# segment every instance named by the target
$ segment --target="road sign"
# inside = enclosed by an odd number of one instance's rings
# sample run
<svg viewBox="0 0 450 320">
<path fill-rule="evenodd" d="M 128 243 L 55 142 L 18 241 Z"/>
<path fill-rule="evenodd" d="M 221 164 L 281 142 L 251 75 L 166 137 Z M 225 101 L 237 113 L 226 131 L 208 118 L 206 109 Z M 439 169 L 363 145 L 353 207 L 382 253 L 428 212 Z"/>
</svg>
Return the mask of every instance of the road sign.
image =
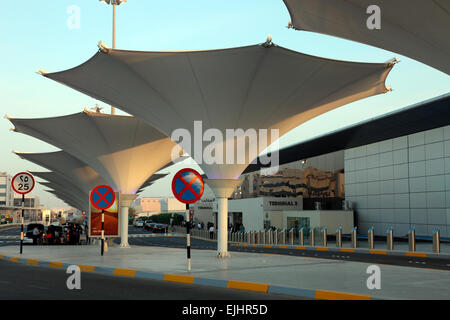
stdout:
<svg viewBox="0 0 450 320">
<path fill-rule="evenodd" d="M 35 183 L 34 179 L 32 175 L 26 172 L 23 172 L 16 174 L 13 178 L 11 183 L 12 187 L 15 192 L 23 195 L 28 193 L 32 191 L 35 185 Z"/>
<path fill-rule="evenodd" d="M 105 210 L 112 206 L 114 204 L 115 200 L 115 193 L 112 188 L 106 185 L 101 185 L 96 187 L 91 191 L 90 198 L 91 204 L 96 208 L 100 210 Z"/>
<path fill-rule="evenodd" d="M 172 181 L 172 191 L 174 195 L 179 201 L 183 203 L 188 204 L 194 203 L 200 199 L 203 193 L 204 189 L 204 182 L 201 176 L 198 172 L 193 169 L 189 168 L 185 168 L 177 172 L 174 177 Z"/>
</svg>

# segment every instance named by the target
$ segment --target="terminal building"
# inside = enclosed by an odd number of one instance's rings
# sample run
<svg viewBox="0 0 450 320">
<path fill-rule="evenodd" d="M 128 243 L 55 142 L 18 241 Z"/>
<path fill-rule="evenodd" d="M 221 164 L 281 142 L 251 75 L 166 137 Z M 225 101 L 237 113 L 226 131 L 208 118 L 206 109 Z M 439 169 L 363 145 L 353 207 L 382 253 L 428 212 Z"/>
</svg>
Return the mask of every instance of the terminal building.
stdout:
<svg viewBox="0 0 450 320">
<path fill-rule="evenodd" d="M 250 165 L 241 177 L 244 181 L 234 192 L 229 202 L 228 222 L 238 228 L 242 223 L 247 231 L 270 227 L 287 228 L 297 225 L 308 227 L 327 227 L 331 234 L 337 226 L 342 226 L 344 233 L 349 233 L 352 226 L 357 226 L 359 234 L 367 234 L 367 230 L 373 226 L 375 235 L 385 235 L 387 227 L 393 227 L 395 236 L 404 237 L 410 228 L 415 228 L 417 235 L 430 236 L 435 228 L 439 228 L 442 237 L 450 237 L 450 94 L 446 94 L 292 146 L 279 151 L 280 169 L 277 174 L 270 176 L 261 176 L 258 171 L 264 165 L 258 164 Z M 216 224 L 217 205 L 213 197 L 207 195 L 193 206 L 195 221 Z"/>
</svg>

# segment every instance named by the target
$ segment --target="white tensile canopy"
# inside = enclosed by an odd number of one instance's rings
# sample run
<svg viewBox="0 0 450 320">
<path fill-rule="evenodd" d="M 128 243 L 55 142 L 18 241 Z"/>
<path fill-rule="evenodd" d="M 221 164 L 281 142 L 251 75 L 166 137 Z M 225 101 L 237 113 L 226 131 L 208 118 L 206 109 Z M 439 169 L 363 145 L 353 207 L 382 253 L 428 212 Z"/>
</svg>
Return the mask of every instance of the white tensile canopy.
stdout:
<svg viewBox="0 0 450 320">
<path fill-rule="evenodd" d="M 68 180 L 80 190 L 86 193 L 88 193 L 94 188 L 99 185 L 105 185 L 107 183 L 97 172 L 74 156 L 64 151 L 55 151 L 57 152 L 39 153 L 35 153 L 13 152 L 20 157 L 43 167 L 59 175 L 60 179 L 65 182 Z M 157 180 L 166 176 L 167 172 L 162 174 L 154 174 L 143 183 L 138 189 L 138 193 Z"/>
<path fill-rule="evenodd" d="M 450 1 L 446 0 L 363 0 L 284 0 L 290 14 L 292 26 L 296 29 L 315 32 L 339 37 L 374 46 L 404 55 L 433 67 L 450 75 Z M 367 28 L 367 21 L 371 14 L 367 12 L 367 8 L 372 5 L 376 5 L 380 8 L 381 18 L 381 29 L 372 29 Z"/>
<path fill-rule="evenodd" d="M 171 161 L 171 153 L 176 144 L 159 131 L 137 118 L 128 116 L 109 115 L 85 111 L 83 112 L 59 117 L 35 119 L 22 119 L 8 118 L 14 125 L 14 130 L 34 137 L 56 146 L 87 164 L 94 170 L 115 190 L 120 192 L 121 220 L 128 221 L 128 209 L 141 186 L 156 172 Z M 128 225 L 126 222 L 121 230 L 121 247 L 128 247 Z"/>
<path fill-rule="evenodd" d="M 87 213 L 87 209 L 88 209 L 85 204 L 80 203 L 76 200 L 72 198 L 72 197 L 65 194 L 61 194 L 61 193 L 55 190 L 43 190 L 50 193 L 54 195 L 61 200 L 71 206 L 83 211 L 86 211 Z"/>
<path fill-rule="evenodd" d="M 388 91 L 385 85 L 385 80 L 395 62 L 379 63 L 359 63 L 333 60 L 307 55 L 277 46 L 269 41 L 264 44 L 219 50 L 163 52 L 145 52 L 110 49 L 103 46 L 91 59 L 79 66 L 62 72 L 44 73 L 45 76 L 119 108 L 142 119 L 170 137 L 175 129 L 185 128 L 194 136 L 194 121 L 201 121 L 202 129 L 216 129 L 226 136 L 225 129 L 269 129 L 268 141 L 270 145 L 270 129 L 278 129 L 280 136 L 301 124 L 319 115 L 351 102 Z M 223 163 L 205 163 L 191 150 L 187 150 L 209 178 L 206 182 L 212 189 L 218 199 L 218 231 L 218 257 L 227 256 L 227 199 L 241 181 L 237 179 L 249 164 L 266 146 L 258 145 L 256 154 L 248 155 L 243 163 L 225 164 L 225 155 L 231 151 L 236 158 L 236 142 L 228 150 L 225 141 L 214 141 L 218 151 L 223 150 Z M 199 148 L 202 154 L 205 145 L 199 146 L 200 141 L 194 140 L 193 149 Z M 247 156 L 249 153 L 249 145 L 245 144 Z"/>
</svg>

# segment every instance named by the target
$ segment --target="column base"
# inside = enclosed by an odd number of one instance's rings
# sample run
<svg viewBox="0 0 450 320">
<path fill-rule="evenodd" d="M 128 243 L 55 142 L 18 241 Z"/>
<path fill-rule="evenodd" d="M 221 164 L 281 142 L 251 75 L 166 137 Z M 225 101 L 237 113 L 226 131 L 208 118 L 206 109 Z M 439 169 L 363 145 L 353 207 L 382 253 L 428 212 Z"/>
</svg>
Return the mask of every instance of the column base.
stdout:
<svg viewBox="0 0 450 320">
<path fill-rule="evenodd" d="M 127 243 L 121 243 L 120 246 L 120 248 L 130 248 L 130 245 Z"/>
<path fill-rule="evenodd" d="M 229 258 L 231 258 L 231 256 L 229 252 L 218 252 L 216 257 L 220 259 Z"/>
</svg>

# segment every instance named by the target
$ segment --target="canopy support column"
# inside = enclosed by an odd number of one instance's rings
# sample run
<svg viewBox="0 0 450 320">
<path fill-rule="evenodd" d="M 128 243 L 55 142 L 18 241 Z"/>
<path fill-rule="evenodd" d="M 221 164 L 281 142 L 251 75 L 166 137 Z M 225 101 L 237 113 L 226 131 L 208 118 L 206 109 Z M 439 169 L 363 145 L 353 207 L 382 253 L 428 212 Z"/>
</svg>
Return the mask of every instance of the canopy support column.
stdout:
<svg viewBox="0 0 450 320">
<path fill-rule="evenodd" d="M 130 246 L 128 242 L 128 216 L 129 208 L 137 196 L 138 195 L 132 194 L 121 194 L 120 197 L 120 217 L 121 239 L 120 248 L 129 248 Z"/>
<path fill-rule="evenodd" d="M 228 252 L 228 232 L 227 228 L 228 224 L 228 199 L 232 194 L 237 187 L 241 184 L 243 180 L 235 179 L 206 179 L 205 182 L 211 188 L 215 195 L 217 199 L 218 203 L 218 216 L 217 237 L 218 241 L 217 248 L 217 258 L 226 258 L 231 256 Z"/>
</svg>

